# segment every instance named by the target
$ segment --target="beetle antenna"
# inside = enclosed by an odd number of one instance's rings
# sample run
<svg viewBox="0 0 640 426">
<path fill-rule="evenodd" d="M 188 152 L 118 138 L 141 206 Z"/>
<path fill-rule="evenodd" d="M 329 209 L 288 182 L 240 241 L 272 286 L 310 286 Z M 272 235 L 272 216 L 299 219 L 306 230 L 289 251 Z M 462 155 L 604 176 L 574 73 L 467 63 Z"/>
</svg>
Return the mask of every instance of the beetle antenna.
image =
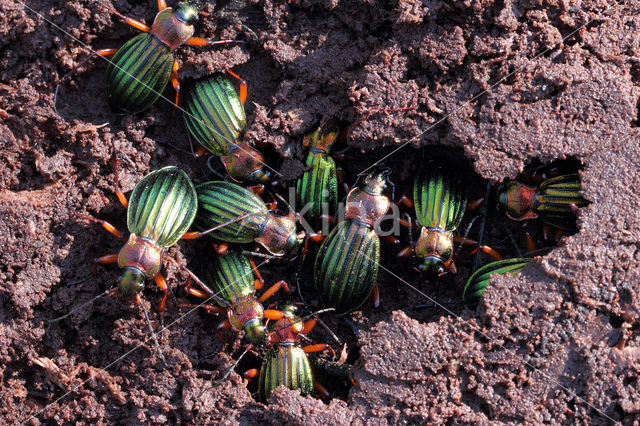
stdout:
<svg viewBox="0 0 640 426">
<path fill-rule="evenodd" d="M 275 192 L 275 196 L 286 205 L 290 213 L 295 215 L 296 213 L 291 206 L 280 194 L 276 193 Z"/>
<path fill-rule="evenodd" d="M 164 364 L 167 365 L 167 362 L 160 347 L 157 337 L 150 320 L 145 306 L 140 298 L 139 294 L 136 294 L 136 300 L 138 304 L 142 309 L 148 325 L 150 331 L 156 347 L 161 358 Z"/>
<path fill-rule="evenodd" d="M 476 220 L 477 220 L 478 216 L 477 215 L 472 218 L 470 222 L 465 229 L 462 240 L 458 246 L 458 248 L 455 252 L 453 256 L 454 259 L 459 253 L 464 245 L 464 243 L 467 238 L 472 227 Z"/>
<path fill-rule="evenodd" d="M 243 250 L 242 249 L 241 254 L 252 257 L 258 257 L 262 258 L 267 259 L 265 263 L 271 260 L 276 259 L 279 257 L 273 255 L 252 251 Z"/>
<path fill-rule="evenodd" d="M 483 245 L 484 233 L 486 224 L 488 207 L 487 206 L 488 203 L 483 203 L 481 209 L 481 213 L 482 219 L 480 223 L 479 229 L 478 240 L 477 238 L 479 248 Z M 480 251 L 477 251 L 473 263 L 472 270 L 476 270 L 478 266 L 479 261 Z M 489 182 L 487 182 L 485 194 L 485 200 L 487 200 L 490 194 L 491 186 Z"/>
<path fill-rule="evenodd" d="M 338 344 L 338 345 L 342 345 L 343 344 L 338 337 L 329 326 L 320 319 L 318 318 L 316 318 L 317 321 L 330 335 Z"/>
<path fill-rule="evenodd" d="M 226 222 L 215 226 L 211 228 L 201 232 L 197 233 L 198 238 L 225 227 L 229 225 L 243 220 L 251 216 L 262 214 L 264 213 L 264 210 L 260 210 L 262 211 L 256 212 L 246 213 Z"/>
<path fill-rule="evenodd" d="M 52 319 L 47 322 L 54 323 L 62 320 L 68 317 L 74 313 L 91 304 L 101 297 L 106 295 L 115 293 L 119 289 L 116 287 L 99 294 L 88 301 L 82 304 L 77 306 L 66 314 L 62 316 Z M 84 281 L 87 279 L 83 280 Z"/>
<path fill-rule="evenodd" d="M 231 372 L 232 371 L 236 368 L 242 358 L 246 355 L 250 348 L 246 348 L 244 351 L 238 358 L 234 363 L 232 367 L 231 366 L 220 380 L 216 381 L 215 385 L 221 384 L 223 382 L 227 379 Z"/>
</svg>

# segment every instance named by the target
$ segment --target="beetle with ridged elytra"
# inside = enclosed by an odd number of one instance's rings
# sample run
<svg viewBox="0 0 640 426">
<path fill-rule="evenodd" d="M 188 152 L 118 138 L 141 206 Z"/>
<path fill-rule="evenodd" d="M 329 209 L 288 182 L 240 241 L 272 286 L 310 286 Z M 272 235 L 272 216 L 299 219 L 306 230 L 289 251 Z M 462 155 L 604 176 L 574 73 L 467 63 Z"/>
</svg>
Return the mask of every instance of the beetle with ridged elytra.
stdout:
<svg viewBox="0 0 640 426">
<path fill-rule="evenodd" d="M 489 284 L 491 275 L 496 274 L 502 275 L 509 274 L 514 275 L 522 270 L 528 264 L 533 260 L 530 258 L 511 258 L 492 262 L 478 269 L 470 276 L 465 285 L 463 291 L 463 302 L 468 309 L 475 309 L 479 302 L 482 295 Z"/>
<path fill-rule="evenodd" d="M 270 172 L 266 170 L 263 156 L 245 141 L 241 141 L 242 135 L 247 126 L 244 106 L 247 95 L 247 83 L 237 75 L 227 70 L 228 74 L 240 81 L 240 94 L 236 91 L 231 81 L 223 75 L 210 76 L 187 84 L 182 96 L 183 117 L 190 134 L 200 143 L 201 147 L 197 152 L 196 156 L 202 156 L 206 149 L 215 155 L 219 156 L 229 175 L 235 180 L 257 182 L 267 182 L 270 177 Z"/>
<path fill-rule="evenodd" d="M 338 195 L 338 182 L 335 162 L 328 153 L 331 147 L 338 137 L 339 131 L 333 130 L 324 132 L 319 128 L 304 136 L 303 141 L 303 146 L 308 147 L 309 151 L 305 160 L 305 166 L 308 168 L 296 182 L 296 204 L 308 208 L 305 217 L 312 219 L 318 219 L 322 214 L 333 215 L 337 209 Z"/>
<path fill-rule="evenodd" d="M 441 276 L 447 272 L 456 273 L 456 267 L 453 257 L 454 253 L 454 241 L 464 244 L 474 245 L 478 242 L 453 234 L 461 222 L 464 215 L 468 200 L 467 164 L 462 164 L 448 151 L 433 150 L 428 160 L 421 168 L 416 176 L 414 183 L 413 199 L 417 221 L 421 228 L 420 235 L 414 247 L 407 247 L 398 254 L 399 257 L 407 257 L 413 250 L 421 263 L 419 268 L 434 275 Z M 498 260 L 502 258 L 495 250 L 483 245 L 473 251 L 481 250 Z"/>
<path fill-rule="evenodd" d="M 264 318 L 275 320 L 283 318 L 284 314 L 279 311 L 271 309 L 265 310 L 262 303 L 282 288 L 288 293 L 289 288 L 285 280 L 280 280 L 264 292 L 258 299 L 255 295 L 256 291 L 262 287 L 264 283 L 255 265 L 246 255 L 234 250 L 230 250 L 223 255 L 216 256 L 206 262 L 202 270 L 202 280 L 189 270 L 185 268 L 191 279 L 187 285 L 186 291 L 191 295 L 205 299 L 212 298 L 218 305 L 205 304 L 201 306 L 208 311 L 227 314 L 228 318 L 219 324 L 218 330 L 227 329 L 244 330 L 249 341 L 256 346 L 261 346 L 267 343 L 265 328 L 263 324 Z M 195 281 L 201 289 L 191 288 L 191 280 Z"/>
<path fill-rule="evenodd" d="M 127 222 L 130 235 L 126 243 L 117 254 L 106 255 L 95 260 L 94 271 L 97 264 L 117 263 L 124 271 L 119 280 L 119 288 L 122 295 L 129 298 L 134 297 L 140 302 L 139 293 L 143 288 L 146 280 L 153 279 L 165 294 L 159 308 L 163 310 L 169 289 L 161 272 L 163 256 L 165 249 L 175 244 L 180 238 L 196 238 L 198 233 L 187 233 L 197 213 L 197 196 L 194 185 L 184 171 L 174 166 L 169 166 L 152 172 L 142 178 L 135 186 L 128 202 L 123 192 L 117 186 L 117 160 L 116 163 L 116 193 L 120 202 L 127 210 Z M 70 207 L 71 211 L 78 216 L 98 223 L 111 233 L 122 239 L 124 234 L 108 222 L 86 215 L 82 215 Z"/>
<path fill-rule="evenodd" d="M 247 189 L 232 182 L 220 181 L 212 181 L 199 184 L 196 188 L 199 206 L 194 225 L 200 229 L 216 229 L 209 234 L 214 238 L 229 243 L 245 243 L 256 242 L 266 249 L 271 256 L 281 257 L 287 254 L 295 255 L 303 243 L 309 238 L 315 241 L 319 236 L 315 234 L 307 234 L 303 231 L 297 232 L 297 222 L 299 218 L 293 212 L 286 216 L 273 213 L 259 196 Z"/>
<path fill-rule="evenodd" d="M 538 218 L 544 222 L 562 229 L 575 230 L 576 212 L 580 207 L 586 206 L 590 203 L 580 195 L 581 183 L 579 173 L 573 173 L 548 178 L 535 187 L 518 181 L 511 181 L 500 187 L 498 194 L 498 203 L 504 208 L 508 218 L 519 221 Z"/>
<path fill-rule="evenodd" d="M 316 256 L 314 270 L 314 284 L 323 306 L 334 308 L 337 315 L 344 315 L 360 307 L 373 291 L 377 280 L 380 252 L 380 240 L 374 229 L 378 222 L 384 217 L 390 206 L 390 199 L 382 194 L 386 184 L 386 175 L 380 171 L 368 174 L 363 188 L 354 188 L 347 194 L 345 219 L 336 226 L 322 244 Z M 375 299 L 378 299 L 376 291 Z"/>
<path fill-rule="evenodd" d="M 167 5 L 165 0 L 157 0 L 158 12 L 151 27 L 140 21 L 125 16 L 108 6 L 110 11 L 118 16 L 126 23 L 143 32 L 130 40 L 118 49 L 101 49 L 94 52 L 102 57 L 112 56 L 104 78 L 109 107 L 116 113 L 134 113 L 144 111 L 156 102 L 170 80 L 176 92 L 175 105 L 178 105 L 180 86 L 177 75 L 179 66 L 173 52 L 182 45 L 207 46 L 225 44 L 236 42 L 235 40 L 221 40 L 215 41 L 193 36 L 195 30 L 194 23 L 200 13 L 200 0 L 189 0 L 181 2 L 175 10 Z"/>
<path fill-rule="evenodd" d="M 311 331 L 315 325 L 317 320 L 313 318 L 303 322 L 301 318 L 296 315 L 296 307 L 292 305 L 285 305 L 280 309 L 284 316 L 275 322 L 268 335 L 267 344 L 268 349 L 264 357 L 260 370 L 254 369 L 247 370 L 243 375 L 247 378 L 252 378 L 259 375 L 259 400 L 266 403 L 272 391 L 281 385 L 293 390 L 299 389 L 303 396 L 311 394 L 315 388 L 319 392 L 325 396 L 329 396 L 328 391 L 314 379 L 307 353 L 329 350 L 333 353 L 333 349 L 327 344 L 312 344 L 304 347 L 300 345 L 301 338 Z"/>
</svg>

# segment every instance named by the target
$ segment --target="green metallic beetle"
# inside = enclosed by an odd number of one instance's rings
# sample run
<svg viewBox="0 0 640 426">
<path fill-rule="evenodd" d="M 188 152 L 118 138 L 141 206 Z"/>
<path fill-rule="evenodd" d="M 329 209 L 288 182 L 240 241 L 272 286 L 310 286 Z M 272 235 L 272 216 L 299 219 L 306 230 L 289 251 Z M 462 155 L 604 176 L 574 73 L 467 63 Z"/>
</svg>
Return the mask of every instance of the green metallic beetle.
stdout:
<svg viewBox="0 0 640 426">
<path fill-rule="evenodd" d="M 125 270 L 119 280 L 120 293 L 126 297 L 135 297 L 139 301 L 138 293 L 143 289 L 146 280 L 153 279 L 165 293 L 159 309 L 163 310 L 168 292 L 168 288 L 165 280 L 161 273 L 162 262 L 164 251 L 182 238 L 196 238 L 198 233 L 186 233 L 194 220 L 197 210 L 197 194 L 193 184 L 185 172 L 172 165 L 152 172 L 141 179 L 135 186 L 128 202 L 121 190 L 116 189 L 119 200 L 127 209 L 127 222 L 130 235 L 127 241 L 118 254 L 106 255 L 95 260 L 96 264 L 116 263 Z M 108 222 L 79 214 L 72 209 L 75 215 L 99 223 L 110 232 L 120 238 L 124 235 Z"/>
<path fill-rule="evenodd" d="M 290 254 L 296 253 L 305 238 L 305 232 L 297 232 L 296 220 L 292 215 L 282 216 L 270 212 L 262 199 L 250 191 L 234 183 L 222 181 L 209 181 L 196 186 L 199 207 L 195 222 L 196 226 L 201 229 L 216 229 L 209 234 L 215 238 L 226 242 L 237 243 L 247 243 L 255 241 L 261 245 L 271 254 L 278 257 Z"/>
<path fill-rule="evenodd" d="M 253 263 L 247 256 L 236 251 L 228 251 L 224 256 L 217 256 L 206 263 L 202 271 L 203 282 L 189 270 L 185 269 L 202 290 L 192 288 L 189 282 L 186 290 L 189 294 L 206 299 L 212 299 L 219 305 L 202 305 L 207 311 L 227 314 L 229 318 L 219 324 L 218 330 L 227 329 L 244 330 L 250 342 L 257 347 L 267 344 L 265 328 L 263 324 L 264 318 L 275 320 L 283 318 L 285 313 L 272 309 L 265 310 L 262 303 L 274 294 L 281 288 L 288 292 L 289 288 L 286 282 L 282 280 L 276 283 L 263 293 L 259 300 L 255 296 L 256 290 L 261 288 L 264 283 Z"/>
<path fill-rule="evenodd" d="M 482 267 L 473 273 L 466 283 L 463 292 L 463 301 L 466 307 L 471 310 L 475 309 L 478 304 L 483 293 L 490 282 L 491 275 L 496 274 L 504 275 L 508 273 L 514 275 L 522 270 L 533 259 L 529 258 L 513 258 L 492 262 Z"/>
<path fill-rule="evenodd" d="M 112 56 L 105 77 L 106 91 L 109 105 L 115 113 L 133 113 L 142 111 L 154 104 L 161 95 L 170 79 L 176 92 L 175 104 L 178 104 L 180 86 L 177 75 L 179 67 L 173 52 L 181 45 L 203 46 L 230 43 L 235 41 L 231 40 L 213 41 L 193 36 L 195 29 L 193 25 L 199 14 L 200 2 L 196 0 L 181 1 L 176 10 L 166 6 L 166 0 L 158 0 L 158 12 L 151 27 L 137 20 L 124 16 L 115 10 L 108 8 L 127 23 L 143 32 L 130 40 L 119 49 L 98 49 L 97 54 L 104 57 Z"/>
<path fill-rule="evenodd" d="M 241 81 L 240 86 L 240 96 L 236 91 L 231 81 L 222 75 L 212 76 L 194 82 L 188 85 L 183 94 L 182 100 L 183 116 L 187 127 L 191 135 L 205 148 L 214 154 L 220 157 L 228 173 L 232 178 L 237 180 L 257 182 L 267 182 L 270 177 L 270 172 L 264 169 L 264 157 L 245 141 L 239 141 L 246 127 L 246 118 L 244 108 L 247 92 L 247 85 L 243 80 L 231 71 L 226 71 L 231 75 Z M 198 155 L 203 155 L 202 150 L 198 150 Z"/>
<path fill-rule="evenodd" d="M 375 287 L 378 271 L 380 251 L 380 240 L 374 228 L 387 212 L 390 206 L 390 199 L 382 194 L 385 187 L 385 174 L 376 172 L 367 175 L 364 188 L 353 188 L 347 196 L 345 220 L 337 225 L 320 247 L 315 260 L 314 275 L 315 288 L 324 306 L 335 308 L 336 315 L 344 315 L 360 307 L 367 299 Z"/>
<path fill-rule="evenodd" d="M 454 241 L 469 244 L 476 244 L 475 241 L 454 235 L 454 231 L 459 227 L 464 214 L 468 199 L 467 167 L 445 151 L 439 152 L 435 151 L 432 155 L 431 159 L 423 166 L 415 178 L 414 187 L 414 203 L 417 221 L 422 228 L 415 246 L 415 254 L 419 259 L 423 259 L 420 268 L 434 275 L 442 275 L 449 271 L 455 274 L 456 268 L 453 259 Z M 488 246 L 482 246 L 477 249 L 483 250 L 497 259 L 501 259 L 500 255 Z M 400 252 L 399 257 L 405 257 L 411 253 L 411 248 Z"/>
<path fill-rule="evenodd" d="M 309 169 L 296 181 L 296 205 L 307 209 L 305 215 L 308 219 L 315 220 L 324 214 L 333 215 L 337 209 L 338 195 L 338 185 L 335 161 L 328 154 L 331 146 L 337 139 L 339 132 L 334 130 L 322 135 L 320 127 L 303 138 L 303 146 L 310 148 L 304 164 Z"/>
<path fill-rule="evenodd" d="M 580 178 L 577 172 L 547 179 L 537 186 L 532 186 L 516 181 L 512 181 L 500 188 L 498 195 L 498 202 L 505 210 L 508 217 L 514 220 L 522 220 L 539 218 L 545 222 L 562 229 L 575 230 L 576 209 L 586 206 L 590 203 L 580 195 Z"/>
<path fill-rule="evenodd" d="M 261 367 L 259 371 L 259 399 L 263 402 L 267 402 L 272 391 L 281 385 L 293 390 L 300 389 L 302 396 L 311 394 L 314 388 L 328 397 L 328 391 L 314 380 L 312 370 L 306 353 L 319 352 L 327 349 L 333 351 L 328 344 L 314 344 L 303 347 L 300 346 L 301 337 L 307 334 L 316 325 L 316 319 L 311 319 L 303 323 L 301 318 L 295 314 L 296 310 L 295 306 L 287 305 L 281 309 L 285 316 L 275 322 L 269 334 L 268 341 L 269 348 L 265 356 Z M 256 369 L 245 371 L 244 376 L 248 378 L 255 377 L 258 373 Z"/>
</svg>

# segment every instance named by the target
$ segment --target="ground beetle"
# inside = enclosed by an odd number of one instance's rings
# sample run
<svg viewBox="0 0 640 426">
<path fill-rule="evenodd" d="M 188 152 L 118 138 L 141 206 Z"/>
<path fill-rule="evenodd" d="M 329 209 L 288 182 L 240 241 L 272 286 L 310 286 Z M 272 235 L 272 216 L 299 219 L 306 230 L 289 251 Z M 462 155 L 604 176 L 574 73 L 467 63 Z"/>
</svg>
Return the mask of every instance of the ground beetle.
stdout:
<svg viewBox="0 0 640 426">
<path fill-rule="evenodd" d="M 204 46 L 231 43 L 235 40 L 226 40 L 214 41 L 193 36 L 195 30 L 193 25 L 199 13 L 200 2 L 196 0 L 189 0 L 180 3 L 175 11 L 166 5 L 166 0 L 158 0 L 158 12 L 151 27 L 137 20 L 125 16 L 110 8 L 112 12 L 119 16 L 128 24 L 144 32 L 131 39 L 119 49 L 101 49 L 96 52 L 99 56 L 107 57 L 113 55 L 106 73 L 105 82 L 109 105 L 113 111 L 119 113 L 143 111 L 153 105 L 161 95 L 170 79 L 176 91 L 175 105 L 178 104 L 180 86 L 177 75 L 179 67 L 173 52 L 181 45 Z"/>
<path fill-rule="evenodd" d="M 246 127 L 246 118 L 244 108 L 247 92 L 247 85 L 240 77 L 230 71 L 226 71 L 231 75 L 241 81 L 240 86 L 240 96 L 236 91 L 231 81 L 222 75 L 210 76 L 187 85 L 182 98 L 183 116 L 190 134 L 205 148 L 214 154 L 220 157 L 228 173 L 233 179 L 257 182 L 265 182 L 269 180 L 270 174 L 264 167 L 264 157 L 246 142 L 239 140 Z M 203 154 L 202 150 L 198 150 L 198 155 Z"/>
<path fill-rule="evenodd" d="M 308 168 L 296 182 L 296 202 L 298 206 L 308 208 L 305 216 L 310 219 L 318 219 L 322 214 L 333 215 L 337 209 L 338 193 L 338 184 L 335 161 L 328 155 L 331 146 L 337 139 L 339 133 L 336 129 L 323 134 L 319 128 L 303 137 L 303 146 L 310 148 L 305 161 L 305 166 Z"/>
<path fill-rule="evenodd" d="M 187 287 L 187 293 L 205 299 L 213 298 L 218 305 L 202 305 L 207 311 L 228 314 L 228 319 L 220 323 L 217 330 L 233 328 L 237 330 L 244 330 L 250 342 L 257 347 L 266 344 L 266 334 L 263 319 L 279 320 L 285 316 L 282 312 L 272 309 L 265 310 L 262 303 L 281 288 L 288 292 L 289 288 L 286 282 L 281 280 L 266 290 L 258 300 L 255 296 L 255 291 L 262 287 L 264 283 L 253 263 L 247 256 L 236 251 L 228 251 L 225 255 L 217 256 L 206 263 L 202 272 L 203 282 L 185 267 L 190 276 L 203 290 L 191 288 L 190 281 Z"/>
<path fill-rule="evenodd" d="M 513 275 L 517 273 L 533 260 L 530 258 L 513 258 L 492 262 L 482 267 L 473 273 L 466 283 L 463 290 L 463 301 L 466 307 L 471 310 L 475 309 L 484 291 L 489 284 L 491 275 L 495 273 L 502 275 L 509 273 Z"/>
<path fill-rule="evenodd" d="M 322 244 L 316 256 L 314 271 L 314 280 L 315 286 L 324 306 L 335 308 L 336 314 L 343 315 L 356 309 L 362 305 L 371 293 L 376 283 L 378 271 L 380 251 L 380 240 L 374 228 L 390 207 L 390 199 L 382 194 L 385 184 L 386 178 L 384 173 L 375 172 L 366 176 L 364 188 L 355 188 L 350 191 L 346 200 L 346 220 L 339 223 Z"/>
<path fill-rule="evenodd" d="M 101 264 L 117 263 L 124 271 L 119 280 L 120 293 L 126 297 L 135 297 L 139 303 L 139 291 L 144 288 L 144 281 L 152 278 L 165 294 L 159 307 L 162 311 L 168 294 L 168 288 L 161 271 L 164 250 L 174 244 L 181 238 L 197 238 L 198 233 L 186 233 L 197 213 L 197 194 L 193 184 L 185 172 L 174 166 L 168 166 L 150 173 L 141 179 L 134 188 L 128 201 L 117 185 L 117 164 L 116 167 L 116 193 L 120 201 L 127 209 L 127 222 L 130 235 L 127 241 L 118 254 L 112 254 L 100 257 L 94 262 Z M 78 213 L 71 209 L 78 216 L 99 223 L 110 232 L 120 238 L 124 235 L 108 222 Z"/>
<path fill-rule="evenodd" d="M 279 257 L 289 254 L 296 253 L 299 247 L 305 239 L 305 232 L 297 232 L 296 219 L 294 215 L 283 216 L 272 213 L 267 207 L 261 198 L 250 191 L 234 183 L 223 181 L 210 181 L 198 185 L 196 189 L 198 196 L 199 207 L 195 223 L 200 229 L 217 228 L 210 235 L 215 238 L 226 242 L 237 243 L 248 243 L 254 241 L 263 246 L 271 255 Z"/>
<path fill-rule="evenodd" d="M 512 181 L 500 188 L 498 195 L 498 202 L 505 210 L 508 217 L 514 220 L 520 220 L 533 219 L 538 217 L 544 222 L 562 229 L 575 230 L 575 213 L 579 207 L 584 207 L 590 203 L 580 195 L 580 177 L 576 172 L 547 179 L 537 186 L 532 186 L 516 181 Z"/>
<path fill-rule="evenodd" d="M 453 259 L 454 241 L 469 244 L 478 244 L 474 241 L 458 236 L 454 236 L 453 232 L 459 227 L 467 206 L 469 182 L 466 180 L 469 174 L 466 165 L 461 163 L 446 151 L 436 151 L 431 154 L 431 158 L 419 171 L 414 182 L 414 203 L 416 216 L 418 223 L 422 228 L 415 246 L 415 254 L 419 259 L 423 259 L 419 269 L 425 270 L 435 275 L 443 275 L 447 269 L 452 272 L 456 271 Z M 500 260 L 500 255 L 486 245 L 478 248 Z M 400 252 L 399 257 L 405 257 L 411 253 L 411 247 Z"/>
<path fill-rule="evenodd" d="M 281 385 L 293 390 L 300 389 L 302 396 L 311 394 L 314 388 L 327 397 L 328 393 L 324 387 L 314 380 L 312 370 L 306 353 L 319 352 L 327 349 L 333 351 L 328 344 L 314 344 L 303 347 L 300 346 L 301 337 L 309 333 L 317 322 L 313 318 L 303 323 L 301 318 L 296 315 L 296 307 L 292 305 L 282 306 L 283 317 L 275 322 L 268 337 L 268 343 L 269 349 L 264 358 L 260 370 L 252 369 L 245 372 L 244 376 L 248 378 L 255 377 L 259 374 L 259 399 L 263 402 L 267 402 L 271 392 Z"/>
</svg>

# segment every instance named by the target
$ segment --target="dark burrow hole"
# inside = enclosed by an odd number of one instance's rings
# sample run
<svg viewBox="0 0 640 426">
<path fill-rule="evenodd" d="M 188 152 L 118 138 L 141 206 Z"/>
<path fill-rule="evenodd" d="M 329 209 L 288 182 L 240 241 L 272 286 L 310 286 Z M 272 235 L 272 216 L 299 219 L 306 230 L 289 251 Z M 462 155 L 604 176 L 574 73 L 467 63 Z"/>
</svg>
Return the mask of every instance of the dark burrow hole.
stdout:
<svg viewBox="0 0 640 426">
<path fill-rule="evenodd" d="M 612 327 L 618 329 L 616 328 L 620 328 L 624 322 L 624 320 L 622 316 L 616 315 L 610 315 L 609 317 L 609 321 Z"/>
</svg>

